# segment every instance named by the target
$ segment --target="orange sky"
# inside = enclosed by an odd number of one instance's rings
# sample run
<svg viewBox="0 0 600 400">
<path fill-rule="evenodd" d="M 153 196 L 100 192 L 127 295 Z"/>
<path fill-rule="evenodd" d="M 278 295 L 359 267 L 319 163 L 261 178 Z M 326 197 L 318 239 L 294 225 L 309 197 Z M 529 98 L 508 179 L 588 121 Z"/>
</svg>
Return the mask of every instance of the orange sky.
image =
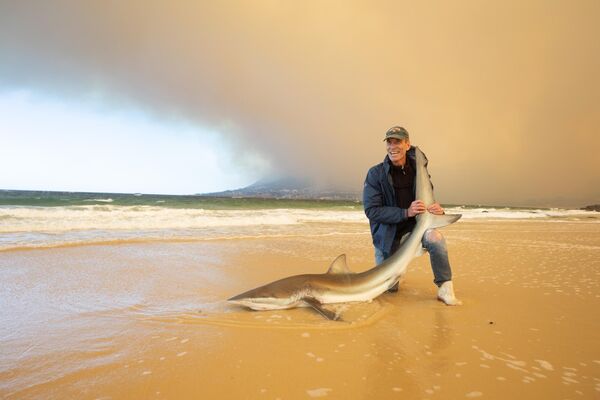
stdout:
<svg viewBox="0 0 600 400">
<path fill-rule="evenodd" d="M 434 2 L 311 1 L 185 2 L 131 1 L 45 2 L 21 1 L 0 4 L 0 90 L 27 87 L 71 98 L 92 92 L 102 93 L 117 108 L 130 103 L 167 118 L 176 115 L 222 131 L 235 146 L 243 169 L 245 148 L 262 154 L 276 168 L 359 191 L 368 168 L 384 158 L 383 134 L 390 126 L 398 124 L 408 128 L 413 142 L 427 153 L 437 197 L 443 203 L 580 206 L 600 202 L 599 144 L 600 110 L 600 1 L 482 1 Z"/>
</svg>

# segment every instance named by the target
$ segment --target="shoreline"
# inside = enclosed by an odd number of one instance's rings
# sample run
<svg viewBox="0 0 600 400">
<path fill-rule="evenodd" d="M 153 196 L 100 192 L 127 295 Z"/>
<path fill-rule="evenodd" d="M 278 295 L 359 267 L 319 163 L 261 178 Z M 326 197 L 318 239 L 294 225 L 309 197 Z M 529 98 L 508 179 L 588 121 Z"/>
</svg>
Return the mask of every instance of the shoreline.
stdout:
<svg viewBox="0 0 600 400">
<path fill-rule="evenodd" d="M 285 210 L 275 210 L 277 214 L 255 215 L 248 209 L 246 214 L 231 216 L 227 215 L 209 216 L 176 216 L 187 218 L 211 218 L 208 226 L 202 226 L 202 219 L 187 226 L 185 225 L 162 228 L 153 227 L 165 218 L 175 218 L 175 216 L 162 216 L 148 227 L 133 225 L 129 228 L 113 226 L 111 221 L 105 222 L 106 226 L 93 229 L 85 229 L 76 215 L 73 223 L 54 216 L 51 219 L 28 223 L 36 227 L 34 231 L 23 231 L 27 226 L 11 228 L 7 226 L 0 230 L 4 236 L 0 244 L 0 253 L 12 251 L 73 247 L 77 246 L 114 245 L 141 243 L 179 242 L 183 243 L 222 240 L 239 240 L 274 237 L 298 237 L 318 235 L 323 237 L 342 234 L 369 234 L 368 221 L 362 211 L 340 212 L 340 220 L 336 220 L 337 214 L 316 211 L 310 214 L 289 212 Z M 545 223 L 600 224 L 600 212 L 595 214 L 551 215 L 521 217 L 510 214 L 506 216 L 481 215 L 464 217 L 457 223 L 464 224 L 512 223 Z M 336 224 L 345 228 L 331 231 L 331 226 Z M 84 220 L 93 225 L 93 218 Z M 53 231 L 52 220 L 58 224 Z M 40 224 L 50 224 L 46 229 Z M 120 215 L 111 218 L 121 219 Z"/>
</svg>

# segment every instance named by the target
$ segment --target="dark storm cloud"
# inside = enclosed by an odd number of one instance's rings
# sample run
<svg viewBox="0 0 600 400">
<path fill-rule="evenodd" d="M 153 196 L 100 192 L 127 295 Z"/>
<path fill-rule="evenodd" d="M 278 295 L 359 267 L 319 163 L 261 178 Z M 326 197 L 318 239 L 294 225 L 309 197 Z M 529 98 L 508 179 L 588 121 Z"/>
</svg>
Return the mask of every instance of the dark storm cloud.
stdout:
<svg viewBox="0 0 600 400">
<path fill-rule="evenodd" d="M 259 151 L 280 171 L 310 177 L 322 183 L 360 190 L 367 168 L 384 157 L 383 134 L 391 125 L 402 124 L 411 132 L 413 142 L 427 152 L 438 197 L 442 202 L 576 205 L 600 200 L 600 163 L 596 154 L 600 121 L 600 42 L 600 3 L 595 1 L 491 2 L 441 2 L 427 5 L 393 2 L 172 2 L 142 1 L 34 2 L 25 1 L 0 4 L 0 85 L 5 88 L 26 87 L 72 97 L 100 92 L 125 107 L 129 101 L 160 115 L 190 119 L 223 132 L 241 155 L 247 149 Z"/>
</svg>

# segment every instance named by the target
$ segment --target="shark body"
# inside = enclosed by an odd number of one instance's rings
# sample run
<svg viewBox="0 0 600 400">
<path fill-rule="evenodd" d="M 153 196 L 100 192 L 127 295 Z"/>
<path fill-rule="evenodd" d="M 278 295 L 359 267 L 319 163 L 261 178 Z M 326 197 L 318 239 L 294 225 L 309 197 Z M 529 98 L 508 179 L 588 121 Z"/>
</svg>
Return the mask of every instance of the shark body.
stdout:
<svg viewBox="0 0 600 400">
<path fill-rule="evenodd" d="M 412 260 L 423 253 L 421 241 L 427 230 L 448 225 L 458 220 L 462 215 L 434 215 L 426 211 L 416 217 L 417 222 L 411 234 L 397 252 L 380 264 L 368 270 L 358 273 L 351 272 L 347 266 L 345 254 L 338 256 L 332 263 L 325 274 L 306 274 L 287 277 L 256 288 L 230 298 L 229 302 L 247 307 L 254 310 L 265 310 L 286 309 L 298 307 L 312 307 L 326 317 L 333 320 L 338 319 L 339 315 L 323 306 L 328 304 L 370 301 L 391 288 L 405 273 Z M 428 206 L 434 203 L 432 187 L 425 165 L 425 158 L 422 152 L 416 147 L 416 198 L 421 200 Z"/>
</svg>

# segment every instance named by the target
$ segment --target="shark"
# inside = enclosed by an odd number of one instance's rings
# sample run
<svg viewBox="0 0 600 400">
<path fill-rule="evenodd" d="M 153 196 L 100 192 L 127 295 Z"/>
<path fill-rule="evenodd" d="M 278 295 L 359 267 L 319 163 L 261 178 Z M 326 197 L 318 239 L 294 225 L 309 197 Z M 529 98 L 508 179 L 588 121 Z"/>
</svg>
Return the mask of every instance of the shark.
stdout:
<svg viewBox="0 0 600 400">
<path fill-rule="evenodd" d="M 416 224 L 412 232 L 395 253 L 378 265 L 363 272 L 354 273 L 348 267 L 345 254 L 337 256 L 324 274 L 303 274 L 286 277 L 229 298 L 228 302 L 254 310 L 270 310 L 289 309 L 299 307 L 311 307 L 330 320 L 340 320 L 340 314 L 327 306 L 343 303 L 369 302 L 385 292 L 397 283 L 406 272 L 411 260 L 423 254 L 422 239 L 427 230 L 446 226 L 455 222 L 460 218 L 461 214 L 434 215 L 426 211 L 416 216 Z M 426 157 L 416 146 L 416 178 L 415 189 L 416 199 L 422 200 L 427 207 L 434 203 L 433 189 L 426 167 Z"/>
</svg>

